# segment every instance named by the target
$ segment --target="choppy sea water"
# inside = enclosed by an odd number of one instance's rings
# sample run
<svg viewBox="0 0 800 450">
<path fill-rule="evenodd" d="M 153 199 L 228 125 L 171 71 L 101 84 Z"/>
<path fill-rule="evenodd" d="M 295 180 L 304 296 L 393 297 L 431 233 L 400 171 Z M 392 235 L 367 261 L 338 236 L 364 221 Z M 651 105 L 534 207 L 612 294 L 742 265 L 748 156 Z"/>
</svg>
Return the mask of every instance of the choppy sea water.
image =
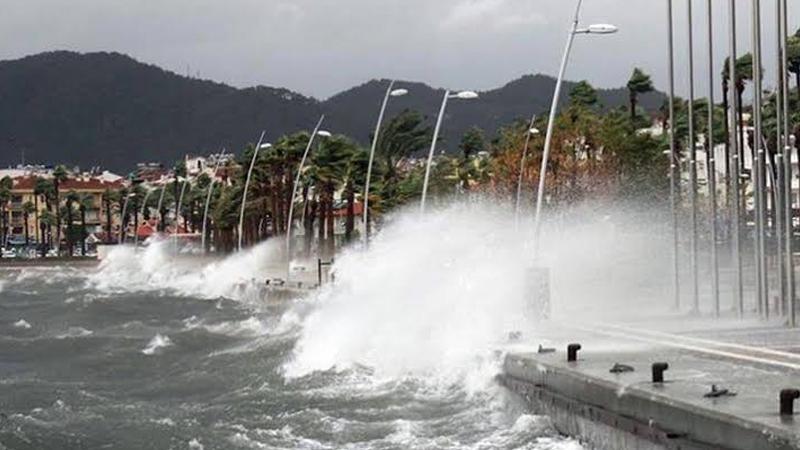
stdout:
<svg viewBox="0 0 800 450">
<path fill-rule="evenodd" d="M 580 444 L 557 434 L 546 417 L 529 414 L 514 397 L 493 382 L 501 357 L 497 352 L 469 351 L 479 342 L 469 336 L 487 334 L 475 317 L 446 305 L 425 309 L 422 303 L 405 306 L 424 310 L 409 317 L 400 317 L 402 308 L 370 306 L 366 301 L 348 301 L 368 294 L 370 286 L 348 284 L 348 260 L 344 257 L 340 284 L 294 302 L 273 302 L 241 286 L 261 269 L 252 262 L 268 257 L 270 246 L 262 246 L 223 262 L 190 264 L 173 261 L 157 246 L 140 254 L 122 248 L 98 268 L 49 267 L 0 270 L 0 448 L 19 449 L 196 449 L 463 449 L 580 449 Z M 455 322 L 425 320 L 447 308 L 458 317 Z"/>
</svg>

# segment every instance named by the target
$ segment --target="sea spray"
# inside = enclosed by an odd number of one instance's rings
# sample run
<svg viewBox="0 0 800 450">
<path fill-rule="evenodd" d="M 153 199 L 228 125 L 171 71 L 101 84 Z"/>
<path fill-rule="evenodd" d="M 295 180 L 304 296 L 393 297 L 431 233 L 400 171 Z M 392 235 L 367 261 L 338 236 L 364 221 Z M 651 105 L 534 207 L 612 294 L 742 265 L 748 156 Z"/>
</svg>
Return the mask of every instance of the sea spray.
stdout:
<svg viewBox="0 0 800 450">
<path fill-rule="evenodd" d="M 262 284 L 272 268 L 279 264 L 279 252 L 280 246 L 277 240 L 270 240 L 248 249 L 217 260 L 212 260 L 182 256 L 176 258 L 172 253 L 172 248 L 169 239 L 155 241 L 143 249 L 137 250 L 129 246 L 120 246 L 112 250 L 96 272 L 89 277 L 89 285 L 101 291 L 112 293 L 159 291 L 174 295 L 212 299 L 224 297 L 240 300 L 257 300 L 258 287 Z"/>
<path fill-rule="evenodd" d="M 286 365 L 286 375 L 297 376 L 311 372 L 365 365 L 382 375 L 399 376 L 408 373 L 435 373 L 443 377 L 462 376 L 491 362 L 494 348 L 505 339 L 510 331 L 531 328 L 524 315 L 523 275 L 528 259 L 520 250 L 520 239 L 508 228 L 509 218 L 486 204 L 454 205 L 423 217 L 414 211 L 402 214 L 389 224 L 371 244 L 368 252 L 355 251 L 345 252 L 335 261 L 336 284 L 321 292 L 312 311 L 303 319 L 301 334 L 292 361 Z"/>
</svg>

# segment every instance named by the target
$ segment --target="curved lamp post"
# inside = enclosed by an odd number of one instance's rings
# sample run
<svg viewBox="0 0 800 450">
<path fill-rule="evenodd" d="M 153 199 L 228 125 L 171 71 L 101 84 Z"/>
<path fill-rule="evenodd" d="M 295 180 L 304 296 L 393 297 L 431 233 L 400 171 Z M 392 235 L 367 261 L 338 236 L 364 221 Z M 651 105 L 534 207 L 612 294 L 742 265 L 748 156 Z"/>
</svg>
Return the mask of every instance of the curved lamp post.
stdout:
<svg viewBox="0 0 800 450">
<path fill-rule="evenodd" d="M 368 244 L 369 217 L 368 213 L 369 207 L 369 198 L 370 184 L 372 172 L 374 157 L 384 115 L 390 97 L 399 97 L 407 94 L 409 92 L 405 89 L 394 89 L 395 82 L 393 79 L 389 84 L 381 107 L 372 141 L 367 171 L 363 201 L 363 212 L 364 234 L 363 241 L 365 249 Z"/>
<path fill-rule="evenodd" d="M 185 192 L 186 187 L 188 183 L 188 177 L 189 176 L 185 177 L 181 187 L 179 198 L 176 205 L 175 216 L 175 223 L 172 236 L 173 236 L 174 251 L 177 255 L 178 251 L 178 237 L 179 219 L 181 212 L 182 204 Z"/>
<path fill-rule="evenodd" d="M 517 186 L 515 208 L 515 228 L 518 229 L 521 204 L 521 199 L 523 179 L 524 169 L 531 137 L 540 134 L 539 130 L 533 126 L 536 119 L 536 115 L 534 115 L 531 120 L 530 124 L 526 131 L 525 143 L 520 163 L 520 169 Z"/>
<path fill-rule="evenodd" d="M 316 136 L 327 137 L 331 137 L 331 133 L 320 129 L 325 118 L 322 114 L 310 137 L 304 152 L 294 180 L 292 194 L 289 204 L 289 210 L 286 227 L 286 240 L 287 262 L 287 271 L 291 262 L 291 243 L 294 207 L 301 175 L 311 148 Z"/>
<path fill-rule="evenodd" d="M 271 144 L 267 143 L 262 143 L 265 135 L 265 131 L 263 131 L 255 148 L 248 171 L 243 193 L 238 226 L 238 251 L 241 251 L 243 240 L 243 223 L 247 196 L 249 188 L 249 185 L 256 160 L 258 156 L 259 150 L 271 147 Z"/>
<path fill-rule="evenodd" d="M 435 152 L 439 134 L 447 104 L 449 99 L 459 99 L 468 100 L 478 98 L 478 94 L 473 91 L 463 91 L 453 94 L 448 90 L 446 89 L 440 109 L 432 141 L 432 144 L 428 155 L 422 194 L 420 205 L 420 213 L 424 214 L 425 210 L 428 187 L 432 163 Z"/>
<path fill-rule="evenodd" d="M 123 244 L 126 232 L 125 231 L 125 216 L 126 216 L 129 199 L 135 196 L 135 192 L 129 192 L 126 196 L 123 205 L 121 217 L 120 232 L 119 231 L 118 243 Z"/>
<path fill-rule="evenodd" d="M 595 24 L 585 28 L 579 28 L 579 17 L 582 0 L 579 0 L 576 9 L 572 27 L 569 32 L 567 41 L 561 64 L 551 105 L 547 129 L 539 178 L 534 224 L 534 253 L 538 253 L 538 247 L 541 223 L 541 214 L 548 160 L 549 157 L 554 125 L 563 79 L 568 61 L 569 56 L 575 36 L 579 34 L 599 34 L 599 35 L 616 33 L 618 29 L 614 25 L 604 24 Z"/>
<path fill-rule="evenodd" d="M 202 228 L 201 246 L 205 254 L 206 251 L 207 227 L 207 220 L 210 202 L 217 173 L 227 149 L 222 149 L 221 153 L 218 156 L 214 171 L 209 183 L 204 209 Z"/>
<path fill-rule="evenodd" d="M 144 198 L 143 203 L 140 209 L 140 214 L 144 219 L 144 213 L 147 206 L 147 202 L 150 196 L 154 190 L 148 190 Z M 134 229 L 134 251 L 136 251 L 138 246 L 138 222 Z"/>
</svg>

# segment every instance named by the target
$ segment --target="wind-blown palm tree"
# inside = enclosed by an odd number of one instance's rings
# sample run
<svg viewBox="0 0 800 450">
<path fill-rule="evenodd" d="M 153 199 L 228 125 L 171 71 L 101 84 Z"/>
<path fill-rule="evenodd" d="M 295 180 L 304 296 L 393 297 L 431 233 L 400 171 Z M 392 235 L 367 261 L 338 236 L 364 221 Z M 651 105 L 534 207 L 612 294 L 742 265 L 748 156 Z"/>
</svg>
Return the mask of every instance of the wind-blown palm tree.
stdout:
<svg viewBox="0 0 800 450">
<path fill-rule="evenodd" d="M 320 242 L 325 242 L 328 251 L 331 256 L 335 250 L 334 221 L 334 196 L 337 190 L 341 188 L 347 173 L 348 162 L 352 157 L 353 152 L 356 147 L 354 143 L 343 136 L 334 136 L 321 143 L 319 148 L 312 156 L 312 162 L 316 169 L 317 188 L 320 192 Z"/>
<path fill-rule="evenodd" d="M 634 68 L 633 72 L 627 84 L 627 89 L 629 90 L 630 108 L 630 117 L 632 124 L 636 118 L 636 110 L 638 102 L 638 95 L 654 91 L 654 87 L 651 78 L 639 68 Z"/>
<path fill-rule="evenodd" d="M 86 242 L 88 235 L 86 224 L 86 216 L 87 210 L 94 207 L 94 197 L 90 194 L 81 194 L 78 199 L 78 206 L 80 214 L 81 227 L 81 231 L 80 235 L 81 239 L 81 255 L 86 257 L 87 247 Z"/>
<path fill-rule="evenodd" d="M 789 37 L 787 44 L 787 70 L 795 75 L 796 86 L 797 88 L 798 101 L 800 101 L 800 29 L 798 29 L 794 36 Z"/>
<path fill-rule="evenodd" d="M 75 212 L 74 208 L 76 204 L 78 204 L 80 200 L 80 196 L 76 192 L 71 190 L 67 194 L 64 209 L 63 207 L 67 222 L 66 238 L 68 249 L 68 254 L 71 258 L 74 253 L 74 242 L 75 238 L 74 221 L 73 213 Z"/>
<path fill-rule="evenodd" d="M 32 202 L 28 201 L 22 205 L 23 216 L 24 222 L 25 242 L 26 250 L 30 243 L 29 226 L 29 220 L 30 214 L 35 213 L 36 209 L 35 205 Z"/>
<path fill-rule="evenodd" d="M 8 204 L 11 198 L 11 190 L 13 186 L 13 181 L 10 177 L 6 176 L 0 179 L 0 227 L 3 227 L 0 231 L 0 247 L 4 247 L 7 245 L 8 235 Z"/>
<path fill-rule="evenodd" d="M 33 192 L 34 196 L 35 218 L 36 226 L 36 239 L 40 246 L 43 244 L 44 239 L 41 233 L 41 227 L 39 223 L 40 217 L 39 198 L 42 197 L 46 199 L 53 187 L 51 182 L 44 178 L 36 177 L 34 181 L 34 188 Z"/>
<path fill-rule="evenodd" d="M 40 248 L 42 257 L 46 256 L 48 248 L 52 248 L 52 228 L 55 223 L 55 217 L 49 209 L 45 209 L 39 216 L 39 226 L 43 242 Z"/>
<path fill-rule="evenodd" d="M 62 220 L 61 213 L 60 188 L 63 182 L 67 180 L 68 174 L 64 165 L 57 165 L 53 172 L 53 182 L 55 203 L 54 207 L 56 212 L 56 247 L 60 254 Z"/>
</svg>

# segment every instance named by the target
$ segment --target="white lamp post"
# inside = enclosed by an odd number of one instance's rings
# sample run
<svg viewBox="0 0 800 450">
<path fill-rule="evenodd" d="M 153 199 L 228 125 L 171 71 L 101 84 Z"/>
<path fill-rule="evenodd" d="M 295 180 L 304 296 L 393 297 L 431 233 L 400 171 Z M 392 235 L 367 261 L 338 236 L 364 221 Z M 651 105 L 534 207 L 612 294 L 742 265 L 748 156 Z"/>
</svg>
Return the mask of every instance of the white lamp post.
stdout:
<svg viewBox="0 0 800 450">
<path fill-rule="evenodd" d="M 607 24 L 595 24 L 585 28 L 579 28 L 579 17 L 582 0 L 578 0 L 573 22 L 572 26 L 569 32 L 568 37 L 557 80 L 550 111 L 539 178 L 536 207 L 534 222 L 534 253 L 538 252 L 538 246 L 541 223 L 541 212 L 544 193 L 545 180 L 556 113 L 564 76 L 574 38 L 577 34 L 611 34 L 617 32 L 617 27 Z"/>
<path fill-rule="evenodd" d="M 363 201 L 363 214 L 364 234 L 363 241 L 365 249 L 368 244 L 369 217 L 368 213 L 369 207 L 369 198 L 370 184 L 372 172 L 374 157 L 384 115 L 390 97 L 399 97 L 407 94 L 409 92 L 405 89 L 394 89 L 395 82 L 393 79 L 389 84 L 381 107 L 372 141 L 367 171 Z"/>
<path fill-rule="evenodd" d="M 205 254 L 206 251 L 207 227 L 207 220 L 210 202 L 216 177 L 226 152 L 226 149 L 223 148 L 220 154 L 218 155 L 214 170 L 209 183 L 204 209 L 202 228 L 201 246 Z"/>
<path fill-rule="evenodd" d="M 292 194 L 289 205 L 289 211 L 286 226 L 286 240 L 287 262 L 287 269 L 291 264 L 291 243 L 293 219 L 294 205 L 299 185 L 302 172 L 309 153 L 316 136 L 326 137 L 327 138 L 333 136 L 330 132 L 320 129 L 325 118 L 322 114 L 309 139 L 296 174 L 293 186 Z M 287 281 L 289 273 L 291 272 L 287 272 Z"/>
<path fill-rule="evenodd" d="M 526 135 L 525 142 L 521 159 L 516 193 L 515 216 L 515 228 L 518 229 L 519 223 L 519 218 L 521 206 L 522 185 L 523 181 L 524 169 L 531 138 L 541 133 L 538 129 L 533 127 L 537 115 L 534 115 L 531 120 L 530 124 L 526 131 Z"/>
<path fill-rule="evenodd" d="M 443 99 L 438 116 L 430 150 L 428 155 L 421 199 L 420 206 L 420 212 L 425 213 L 426 200 L 432 163 L 435 152 L 437 142 L 447 104 L 449 99 L 459 99 L 468 100 L 478 98 L 478 94 L 473 91 L 462 91 L 452 95 L 450 90 L 446 90 L 444 94 Z"/>
<path fill-rule="evenodd" d="M 259 150 L 271 147 L 271 144 L 267 143 L 262 143 L 265 135 L 265 131 L 263 131 L 256 146 L 252 157 L 247 176 L 242 197 L 238 227 L 238 250 L 241 251 L 243 242 L 243 223 L 247 197 L 250 182 L 255 163 L 258 156 Z"/>
</svg>

